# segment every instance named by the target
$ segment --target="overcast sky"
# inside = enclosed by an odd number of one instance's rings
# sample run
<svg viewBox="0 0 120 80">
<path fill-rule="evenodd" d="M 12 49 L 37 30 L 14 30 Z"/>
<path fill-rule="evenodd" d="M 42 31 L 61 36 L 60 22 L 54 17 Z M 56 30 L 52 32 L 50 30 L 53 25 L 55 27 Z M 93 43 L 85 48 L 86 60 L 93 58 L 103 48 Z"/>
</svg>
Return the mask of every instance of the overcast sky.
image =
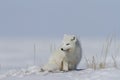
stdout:
<svg viewBox="0 0 120 80">
<path fill-rule="evenodd" d="M 65 33 L 77 34 L 78 35 L 85 37 L 105 37 L 109 34 L 116 33 L 119 37 L 120 31 L 120 0 L 0 0 L 0 37 L 56 37 L 61 36 Z"/>
</svg>

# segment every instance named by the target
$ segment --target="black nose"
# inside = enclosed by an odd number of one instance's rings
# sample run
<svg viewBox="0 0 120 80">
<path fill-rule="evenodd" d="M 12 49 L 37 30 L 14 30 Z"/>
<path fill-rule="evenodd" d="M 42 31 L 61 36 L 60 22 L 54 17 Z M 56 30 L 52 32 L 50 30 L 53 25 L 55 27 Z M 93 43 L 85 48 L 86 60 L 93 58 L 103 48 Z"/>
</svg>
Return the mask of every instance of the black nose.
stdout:
<svg viewBox="0 0 120 80">
<path fill-rule="evenodd" d="M 63 51 L 63 48 L 60 49 Z"/>
</svg>

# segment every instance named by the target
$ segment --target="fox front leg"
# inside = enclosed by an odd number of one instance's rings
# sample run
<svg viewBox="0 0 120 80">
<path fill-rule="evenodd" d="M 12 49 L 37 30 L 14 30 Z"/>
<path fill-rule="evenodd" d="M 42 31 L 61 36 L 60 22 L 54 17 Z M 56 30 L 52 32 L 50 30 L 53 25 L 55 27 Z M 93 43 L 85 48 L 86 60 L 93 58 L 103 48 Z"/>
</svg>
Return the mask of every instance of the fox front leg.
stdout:
<svg viewBox="0 0 120 80">
<path fill-rule="evenodd" d="M 69 70 L 68 66 L 68 62 L 67 61 L 63 61 L 63 71 L 67 72 Z"/>
</svg>

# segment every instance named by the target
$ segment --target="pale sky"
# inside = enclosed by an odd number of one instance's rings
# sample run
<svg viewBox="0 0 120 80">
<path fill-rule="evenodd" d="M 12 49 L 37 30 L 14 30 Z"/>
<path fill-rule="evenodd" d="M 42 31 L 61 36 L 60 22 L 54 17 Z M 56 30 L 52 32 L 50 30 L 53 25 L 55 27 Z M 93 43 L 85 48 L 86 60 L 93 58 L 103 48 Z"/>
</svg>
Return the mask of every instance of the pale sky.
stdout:
<svg viewBox="0 0 120 80">
<path fill-rule="evenodd" d="M 61 36 L 65 33 L 70 34 L 68 33 L 75 34 L 85 37 L 104 37 L 110 34 L 114 33 L 120 36 L 120 0 L 0 0 L 0 37 L 56 37 Z"/>
</svg>

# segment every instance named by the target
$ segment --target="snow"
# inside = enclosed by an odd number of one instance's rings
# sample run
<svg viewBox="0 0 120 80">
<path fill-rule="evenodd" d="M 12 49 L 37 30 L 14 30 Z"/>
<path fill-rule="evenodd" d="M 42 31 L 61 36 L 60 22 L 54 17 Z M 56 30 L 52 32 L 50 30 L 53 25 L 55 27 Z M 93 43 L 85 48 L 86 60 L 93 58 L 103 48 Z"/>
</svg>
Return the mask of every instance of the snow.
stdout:
<svg viewBox="0 0 120 80">
<path fill-rule="evenodd" d="M 54 45 L 59 46 L 60 40 L 52 39 L 50 41 L 46 40 L 39 39 L 39 40 L 21 39 L 14 39 L 2 40 L 1 38 L 0 43 L 0 80 L 119 80 L 120 78 L 120 69 L 112 66 L 109 66 L 110 64 L 112 65 L 113 63 L 112 58 L 111 60 L 111 55 L 113 55 L 113 54 L 118 57 L 116 57 L 116 62 L 118 66 L 120 66 L 119 62 L 120 62 L 119 56 L 120 57 L 119 51 L 117 52 L 116 51 L 116 47 L 118 47 L 114 44 L 119 44 L 120 42 L 120 41 L 116 41 L 116 43 L 112 44 L 112 46 L 110 49 L 109 54 L 107 60 L 108 65 L 107 68 L 103 69 L 94 70 L 90 68 L 87 68 L 86 65 L 84 58 L 83 58 L 81 62 L 78 66 L 78 69 L 76 70 L 71 71 L 67 72 L 53 72 L 55 73 L 47 72 L 40 72 L 40 67 L 47 62 L 48 59 L 54 49 Z M 104 42 L 104 40 L 102 39 L 83 39 L 81 41 L 83 49 L 83 57 L 86 56 L 89 58 L 90 58 L 97 55 L 97 58 L 99 58 Z M 34 43 L 36 46 L 36 57 L 35 66 L 34 63 L 34 59 L 33 54 L 34 56 Z M 51 45 L 52 43 L 53 45 Z M 114 53 L 115 51 L 116 53 Z"/>
<path fill-rule="evenodd" d="M 60 79 L 65 80 L 119 80 L 120 78 L 120 70 L 114 68 L 110 68 L 98 70 L 89 69 L 81 70 L 77 70 L 66 72 L 59 72 L 55 73 L 47 72 L 39 72 L 39 71 L 38 67 L 34 67 L 36 66 L 32 67 L 26 70 L 25 69 L 17 71 L 15 70 L 10 71 L 5 74 L 0 76 L 1 79 L 4 80 L 2 79 L 7 80 L 62 80 Z"/>
</svg>

